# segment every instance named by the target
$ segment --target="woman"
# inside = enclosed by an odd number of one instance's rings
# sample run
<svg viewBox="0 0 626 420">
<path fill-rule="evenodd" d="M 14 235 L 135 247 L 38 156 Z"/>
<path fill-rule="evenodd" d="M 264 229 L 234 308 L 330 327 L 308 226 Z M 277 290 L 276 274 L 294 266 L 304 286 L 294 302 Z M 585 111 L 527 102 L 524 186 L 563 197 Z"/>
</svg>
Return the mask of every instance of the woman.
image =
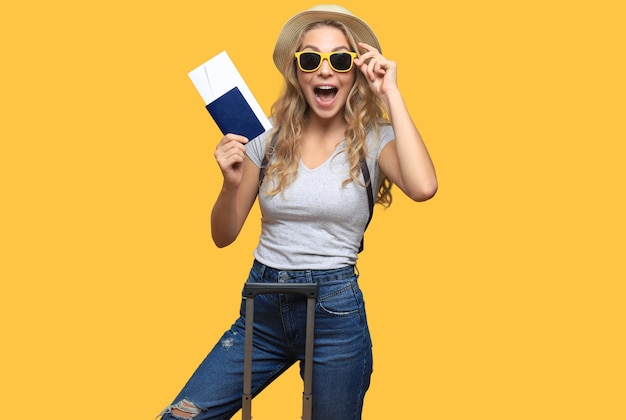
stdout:
<svg viewBox="0 0 626 420">
<path fill-rule="evenodd" d="M 369 386 L 372 369 L 371 344 L 362 295 L 357 282 L 358 272 L 355 266 L 363 234 L 370 217 L 366 190 L 370 187 L 360 161 L 366 162 L 378 203 L 387 206 L 391 203 L 390 187 L 393 183 L 412 200 L 421 201 L 431 198 L 438 188 L 435 171 L 427 150 L 408 112 L 396 82 L 396 63 L 383 57 L 377 37 L 366 23 L 340 6 L 318 6 L 295 15 L 283 27 L 274 49 L 274 62 L 285 79 L 285 90 L 271 109 L 274 129 L 253 140 L 232 134 L 225 135 L 216 148 L 215 156 L 223 175 L 223 185 L 212 212 L 211 223 L 213 240 L 218 247 L 228 246 L 236 239 L 257 196 L 262 213 L 262 231 L 248 282 L 313 282 L 319 284 L 319 296 L 316 308 L 313 374 L 313 418 L 319 420 L 361 419 L 364 395 Z M 163 419 L 229 419 L 241 408 L 244 320 L 243 314 L 224 335 L 200 366 L 172 404 L 162 412 Z M 253 395 L 260 391 L 294 363 L 303 359 L 304 345 L 305 301 L 300 297 L 280 294 L 258 296 L 255 309 L 255 347 L 253 351 Z"/>
</svg>

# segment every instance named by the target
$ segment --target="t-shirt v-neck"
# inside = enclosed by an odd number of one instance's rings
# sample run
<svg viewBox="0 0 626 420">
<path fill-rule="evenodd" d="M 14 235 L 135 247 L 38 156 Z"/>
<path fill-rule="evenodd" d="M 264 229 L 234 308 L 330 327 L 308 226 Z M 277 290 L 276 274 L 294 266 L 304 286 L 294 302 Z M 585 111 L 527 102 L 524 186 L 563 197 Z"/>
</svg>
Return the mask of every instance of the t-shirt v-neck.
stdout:
<svg viewBox="0 0 626 420">
<path fill-rule="evenodd" d="M 346 139 L 344 139 L 337 144 L 335 148 L 328 157 L 327 159 L 320 164 L 313 168 L 311 168 L 304 163 L 301 157 L 299 160 L 299 166 L 305 170 L 309 172 L 314 172 L 320 169 L 329 164 L 330 161 L 337 156 L 341 149 L 340 147 L 344 144 L 345 140 Z"/>
</svg>

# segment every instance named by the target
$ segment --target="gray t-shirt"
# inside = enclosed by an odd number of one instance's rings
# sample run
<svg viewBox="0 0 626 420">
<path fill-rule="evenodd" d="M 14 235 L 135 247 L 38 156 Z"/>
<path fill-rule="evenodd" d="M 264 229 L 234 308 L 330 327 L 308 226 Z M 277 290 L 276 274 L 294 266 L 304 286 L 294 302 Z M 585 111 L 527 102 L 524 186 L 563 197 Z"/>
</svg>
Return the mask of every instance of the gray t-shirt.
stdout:
<svg viewBox="0 0 626 420">
<path fill-rule="evenodd" d="M 307 168 L 300 160 L 296 179 L 281 193 L 269 196 L 261 191 L 259 195 L 262 228 L 258 245 L 253 254 L 259 262 L 274 268 L 288 270 L 317 269 L 331 269 L 355 265 L 360 244 L 369 215 L 367 193 L 364 187 L 352 182 L 342 187 L 343 181 L 349 177 L 349 168 L 345 153 L 340 153 L 343 141 L 328 160 L 316 168 Z M 375 131 L 367 135 L 368 166 L 376 194 L 382 180 L 378 160 L 382 148 L 395 138 L 392 127 L 384 124 L 380 129 L 380 140 Z M 246 154 L 260 168 L 263 158 L 266 144 L 269 139 L 269 131 L 246 144 Z M 266 177 L 264 181 L 264 188 L 271 187 L 272 180 Z"/>
</svg>

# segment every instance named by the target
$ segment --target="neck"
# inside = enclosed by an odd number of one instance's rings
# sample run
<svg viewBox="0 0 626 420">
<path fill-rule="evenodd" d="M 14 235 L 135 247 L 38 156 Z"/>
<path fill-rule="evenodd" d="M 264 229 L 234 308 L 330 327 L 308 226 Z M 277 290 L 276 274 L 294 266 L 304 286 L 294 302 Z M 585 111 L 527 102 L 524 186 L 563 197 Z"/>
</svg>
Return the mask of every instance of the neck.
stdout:
<svg viewBox="0 0 626 420">
<path fill-rule="evenodd" d="M 314 137 L 334 137 L 338 134 L 342 139 L 347 125 L 342 115 L 339 115 L 331 119 L 324 119 L 320 118 L 316 115 L 310 115 L 305 126 L 304 131 L 306 134 Z"/>
</svg>

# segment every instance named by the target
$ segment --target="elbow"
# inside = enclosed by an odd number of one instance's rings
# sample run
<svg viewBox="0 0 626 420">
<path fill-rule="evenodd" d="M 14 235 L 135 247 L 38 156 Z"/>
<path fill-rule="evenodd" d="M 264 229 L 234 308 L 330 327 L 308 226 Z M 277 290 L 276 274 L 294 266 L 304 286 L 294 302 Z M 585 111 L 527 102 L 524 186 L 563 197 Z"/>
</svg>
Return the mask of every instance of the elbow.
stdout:
<svg viewBox="0 0 626 420">
<path fill-rule="evenodd" d="M 224 222 L 215 217 L 212 217 L 211 222 L 211 237 L 213 242 L 218 248 L 222 248 L 226 247 L 234 242 L 237 238 L 239 234 L 241 227 L 238 227 L 233 224 L 229 224 L 227 220 L 225 224 Z"/>
<path fill-rule="evenodd" d="M 407 196 L 412 200 L 416 202 L 423 202 L 428 200 L 435 196 L 437 192 L 438 188 L 438 183 L 434 182 L 427 185 L 422 185 L 418 187 L 406 192 Z"/>
<path fill-rule="evenodd" d="M 224 248 L 234 242 L 234 239 L 224 238 L 214 234 L 212 234 L 212 238 L 213 242 L 217 247 L 218 248 Z"/>
<path fill-rule="evenodd" d="M 224 243 L 218 242 L 214 240 L 215 241 L 213 241 L 217 248 L 224 248 L 228 246 L 230 244 L 228 243 Z"/>
</svg>

